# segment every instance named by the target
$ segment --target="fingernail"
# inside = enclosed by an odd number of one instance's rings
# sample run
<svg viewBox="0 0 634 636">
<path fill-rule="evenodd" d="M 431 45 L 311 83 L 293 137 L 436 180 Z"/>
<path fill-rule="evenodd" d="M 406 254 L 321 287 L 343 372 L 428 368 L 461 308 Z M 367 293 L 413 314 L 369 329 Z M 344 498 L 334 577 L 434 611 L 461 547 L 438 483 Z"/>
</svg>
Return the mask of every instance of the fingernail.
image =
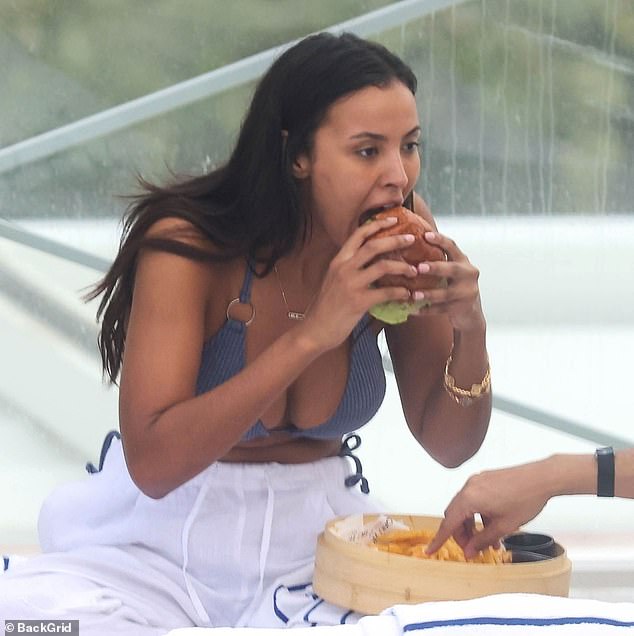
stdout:
<svg viewBox="0 0 634 636">
<path fill-rule="evenodd" d="M 424 292 L 419 290 L 420 291 L 414 291 L 412 294 L 412 296 L 413 300 L 417 301 L 422 300 L 426 297 L 425 296 Z"/>
<path fill-rule="evenodd" d="M 427 263 L 420 263 L 418 266 L 418 272 L 420 273 L 424 273 L 429 272 L 430 268 L 430 265 Z"/>
<path fill-rule="evenodd" d="M 389 225 L 392 224 L 396 223 L 398 221 L 397 217 L 388 217 L 384 219 L 384 222 Z"/>
<path fill-rule="evenodd" d="M 404 235 L 403 236 L 403 240 L 406 242 L 410 243 L 414 241 L 415 239 L 415 238 L 413 234 L 406 234 Z"/>
<path fill-rule="evenodd" d="M 426 232 L 424 236 L 425 236 L 425 239 L 429 240 L 433 240 L 436 238 L 436 234 L 433 232 Z"/>
</svg>

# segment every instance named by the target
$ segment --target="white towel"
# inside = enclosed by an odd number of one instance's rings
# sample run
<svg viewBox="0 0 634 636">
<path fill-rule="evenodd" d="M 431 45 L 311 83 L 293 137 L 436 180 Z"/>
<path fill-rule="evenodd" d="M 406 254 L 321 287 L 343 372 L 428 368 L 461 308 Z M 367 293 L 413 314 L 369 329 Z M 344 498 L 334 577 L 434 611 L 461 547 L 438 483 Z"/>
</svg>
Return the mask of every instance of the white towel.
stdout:
<svg viewBox="0 0 634 636">
<path fill-rule="evenodd" d="M 362 618 L 357 624 L 351 625 L 321 626 L 289 629 L 285 628 L 183 628 L 170 631 L 166 636 L 281 636 L 281 634 L 292 634 L 292 636 L 401 636 L 401 631 L 398 625 L 398 621 L 395 616 L 385 615 L 381 616 L 370 616 Z"/>
<path fill-rule="evenodd" d="M 501 594 L 463 601 L 430 602 L 416 605 L 399 605 L 385 610 L 382 615 L 364 617 L 357 624 L 293 629 L 293 636 L 405 636 L 411 635 L 438 636 L 501 636 L 505 635 L 538 636 L 615 636 L 634 635 L 634 603 L 613 603 L 591 600 L 573 599 L 532 594 Z M 232 628 L 185 628 L 171 631 L 165 636 L 279 636 L 283 633 L 288 633 L 286 629 Z"/>
<path fill-rule="evenodd" d="M 634 603 L 614 603 L 531 594 L 500 594 L 470 600 L 458 601 L 433 602 L 415 605 L 399 605 L 386 610 L 384 614 L 396 616 L 402 634 L 424 634 L 428 636 L 447 636 L 455 634 L 461 636 L 500 636 L 509 634 L 563 636 L 587 636 L 634 634 Z"/>
</svg>

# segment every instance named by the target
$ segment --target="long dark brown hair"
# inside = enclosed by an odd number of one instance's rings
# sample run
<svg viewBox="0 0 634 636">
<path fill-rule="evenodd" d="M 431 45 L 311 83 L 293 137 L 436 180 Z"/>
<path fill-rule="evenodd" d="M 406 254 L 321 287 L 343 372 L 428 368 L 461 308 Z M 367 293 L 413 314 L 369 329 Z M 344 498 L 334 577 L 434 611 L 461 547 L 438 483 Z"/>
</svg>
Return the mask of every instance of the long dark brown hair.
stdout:
<svg viewBox="0 0 634 636">
<path fill-rule="evenodd" d="M 341 97 L 370 85 L 384 86 L 395 80 L 402 82 L 415 94 L 417 83 L 413 72 L 403 61 L 380 44 L 361 39 L 351 34 L 336 35 L 321 33 L 306 38 L 285 51 L 273 64 L 259 82 L 240 130 L 234 150 L 225 165 L 207 174 L 159 186 L 140 179 L 141 193 L 133 197 L 124 217 L 122 236 L 118 253 L 109 271 L 87 296 L 89 300 L 103 294 L 96 316 L 103 321 L 98 339 L 104 372 L 114 384 L 121 368 L 126 336 L 126 325 L 132 301 L 137 259 L 142 249 L 161 250 L 197 260 L 217 261 L 245 257 L 260 265 L 259 274 L 266 275 L 278 259 L 288 253 L 300 241 L 305 241 L 310 232 L 310 219 L 300 205 L 298 189 L 291 168 L 298 155 L 310 152 L 314 134 L 330 106 Z M 216 249 L 206 251 L 182 240 L 183 236 L 147 236 L 148 228 L 164 217 L 176 217 L 188 222 L 197 234 L 210 241 Z"/>
</svg>

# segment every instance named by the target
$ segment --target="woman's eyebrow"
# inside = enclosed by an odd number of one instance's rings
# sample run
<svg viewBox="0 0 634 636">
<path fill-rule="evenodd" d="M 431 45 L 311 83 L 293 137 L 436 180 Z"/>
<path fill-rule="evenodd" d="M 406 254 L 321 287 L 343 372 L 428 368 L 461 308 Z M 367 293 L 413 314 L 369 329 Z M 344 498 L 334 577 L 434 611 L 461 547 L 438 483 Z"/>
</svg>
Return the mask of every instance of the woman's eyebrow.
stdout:
<svg viewBox="0 0 634 636">
<path fill-rule="evenodd" d="M 419 134 L 420 133 L 422 129 L 420 125 L 417 125 L 404 135 L 404 139 L 405 137 L 409 137 L 415 134 Z"/>
<path fill-rule="evenodd" d="M 381 134 L 368 131 L 364 131 L 353 135 L 349 138 L 352 140 L 361 139 L 371 139 L 379 141 L 386 141 L 387 137 Z M 405 134 L 403 138 L 409 137 L 421 131 L 421 126 L 417 125 Z"/>
</svg>

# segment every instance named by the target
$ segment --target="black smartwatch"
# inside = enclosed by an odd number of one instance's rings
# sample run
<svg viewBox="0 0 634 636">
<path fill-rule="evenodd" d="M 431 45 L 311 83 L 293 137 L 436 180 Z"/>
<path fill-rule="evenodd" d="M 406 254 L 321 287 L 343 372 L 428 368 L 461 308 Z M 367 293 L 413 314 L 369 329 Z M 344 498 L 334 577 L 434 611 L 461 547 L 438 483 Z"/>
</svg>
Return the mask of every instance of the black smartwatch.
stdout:
<svg viewBox="0 0 634 636">
<path fill-rule="evenodd" d="M 597 472 L 597 497 L 614 497 L 615 473 L 615 462 L 614 451 L 612 447 L 604 447 L 596 450 Z"/>
</svg>

